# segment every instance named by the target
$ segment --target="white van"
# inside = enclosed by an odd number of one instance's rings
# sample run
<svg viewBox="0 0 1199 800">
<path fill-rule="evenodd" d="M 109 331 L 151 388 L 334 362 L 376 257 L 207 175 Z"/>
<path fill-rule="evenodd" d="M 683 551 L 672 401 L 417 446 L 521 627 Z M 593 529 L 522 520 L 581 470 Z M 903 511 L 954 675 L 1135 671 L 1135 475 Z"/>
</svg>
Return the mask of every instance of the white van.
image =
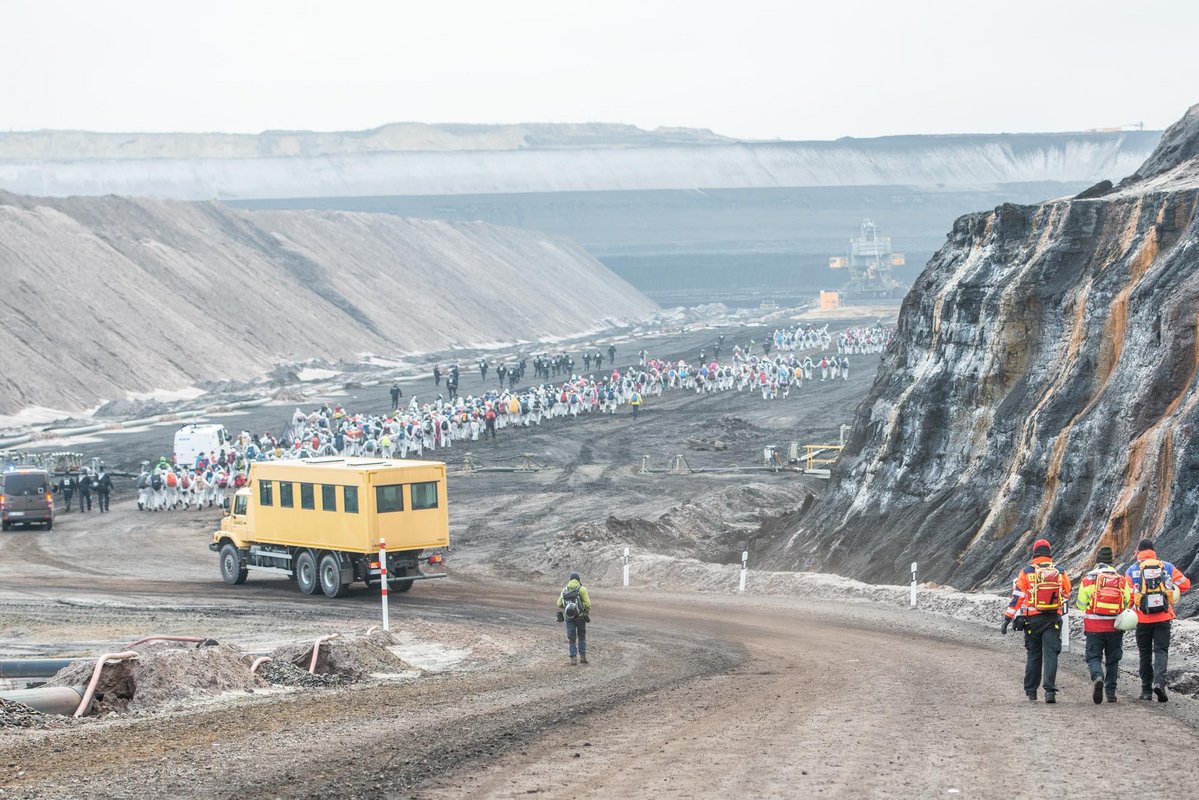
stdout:
<svg viewBox="0 0 1199 800">
<path fill-rule="evenodd" d="M 174 438 L 174 463 L 179 466 L 194 467 L 199 456 L 203 454 L 219 453 L 230 440 L 223 425 L 217 424 L 189 424 L 177 431 Z"/>
</svg>

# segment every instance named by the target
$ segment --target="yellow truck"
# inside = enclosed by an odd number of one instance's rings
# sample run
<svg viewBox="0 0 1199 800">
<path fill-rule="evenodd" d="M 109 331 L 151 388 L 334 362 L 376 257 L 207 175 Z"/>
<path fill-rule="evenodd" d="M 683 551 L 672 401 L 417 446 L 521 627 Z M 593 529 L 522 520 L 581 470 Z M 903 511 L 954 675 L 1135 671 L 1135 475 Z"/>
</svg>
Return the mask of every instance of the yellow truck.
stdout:
<svg viewBox="0 0 1199 800">
<path fill-rule="evenodd" d="M 408 591 L 416 580 L 445 577 L 445 572 L 422 573 L 421 564 L 431 568 L 445 565 L 441 549 L 450 546 L 445 464 L 440 462 L 353 458 L 316 458 L 312 459 L 252 463 L 246 485 L 237 491 L 208 548 L 218 554 L 221 576 L 228 585 L 244 584 L 249 570 L 289 576 L 304 594 L 313 594 L 319 589 L 329 597 L 342 596 L 355 581 L 376 585 L 380 579 L 379 539 L 386 540 L 388 586 L 396 591 Z"/>
</svg>

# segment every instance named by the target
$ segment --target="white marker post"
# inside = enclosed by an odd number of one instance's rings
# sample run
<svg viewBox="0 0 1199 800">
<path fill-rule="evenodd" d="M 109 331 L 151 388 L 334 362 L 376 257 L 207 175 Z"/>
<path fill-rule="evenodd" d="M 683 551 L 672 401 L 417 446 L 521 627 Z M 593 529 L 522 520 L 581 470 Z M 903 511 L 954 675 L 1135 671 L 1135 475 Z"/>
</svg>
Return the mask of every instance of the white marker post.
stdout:
<svg viewBox="0 0 1199 800">
<path fill-rule="evenodd" d="M 626 589 L 629 585 L 630 569 L 630 547 L 624 547 L 623 564 L 623 585 Z"/>
<path fill-rule="evenodd" d="M 381 591 L 382 613 L 382 627 L 384 631 L 389 631 L 389 621 L 388 598 L 389 593 L 385 539 L 381 537 L 379 547 L 380 583 Z"/>
<path fill-rule="evenodd" d="M 1070 653 L 1070 635 L 1069 610 L 1068 607 L 1062 617 L 1062 626 L 1061 630 L 1062 636 L 1062 645 L 1061 650 L 1066 653 Z"/>
<path fill-rule="evenodd" d="M 912 562 L 911 568 L 910 601 L 910 608 L 916 608 L 917 604 L 917 562 Z"/>
<path fill-rule="evenodd" d="M 740 573 L 739 587 L 738 592 L 740 593 L 744 593 L 746 588 L 747 568 L 748 551 L 742 551 L 742 567 Z"/>
</svg>

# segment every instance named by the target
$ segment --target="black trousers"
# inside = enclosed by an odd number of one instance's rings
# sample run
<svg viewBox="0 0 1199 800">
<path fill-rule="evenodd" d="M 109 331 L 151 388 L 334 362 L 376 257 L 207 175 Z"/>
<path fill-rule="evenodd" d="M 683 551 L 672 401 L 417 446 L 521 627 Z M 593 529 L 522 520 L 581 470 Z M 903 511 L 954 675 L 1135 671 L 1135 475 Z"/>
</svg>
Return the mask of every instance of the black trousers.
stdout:
<svg viewBox="0 0 1199 800">
<path fill-rule="evenodd" d="M 1168 652 L 1171 636 L 1171 620 L 1159 622 L 1138 624 L 1135 635 L 1140 658 L 1139 673 L 1143 692 L 1151 691 L 1153 685 L 1159 684 L 1165 687 L 1168 662 Z"/>
<path fill-rule="evenodd" d="M 1056 674 L 1058 666 L 1058 658 L 1061 648 L 1061 617 L 1055 614 L 1039 614 L 1026 618 L 1025 638 L 1026 660 L 1024 687 L 1026 694 L 1036 693 L 1039 681 L 1047 693 L 1056 693 Z"/>
<path fill-rule="evenodd" d="M 99 509 L 101 512 L 105 512 L 109 511 L 110 503 L 110 492 L 99 492 L 97 495 L 99 505 Z"/>
<path fill-rule="evenodd" d="M 1086 659 L 1090 673 L 1091 680 L 1104 679 L 1105 692 L 1109 695 L 1115 695 L 1118 677 L 1118 667 L 1123 654 L 1123 631 L 1086 633 Z"/>
</svg>

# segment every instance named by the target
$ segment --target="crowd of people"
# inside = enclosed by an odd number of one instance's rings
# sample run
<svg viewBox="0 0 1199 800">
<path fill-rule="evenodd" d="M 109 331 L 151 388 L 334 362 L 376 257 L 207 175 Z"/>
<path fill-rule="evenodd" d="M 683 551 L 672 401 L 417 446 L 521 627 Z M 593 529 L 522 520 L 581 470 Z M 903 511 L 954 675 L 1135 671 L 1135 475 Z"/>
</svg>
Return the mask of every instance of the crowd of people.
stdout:
<svg viewBox="0 0 1199 800">
<path fill-rule="evenodd" d="M 755 341 L 733 347 L 731 361 L 722 363 L 701 351 L 698 363 L 650 358 L 644 349 L 638 353 L 637 365 L 596 374 L 595 369 L 615 362 L 616 346 L 580 354 L 543 354 L 502 362 L 495 369 L 496 387 L 463 396 L 459 393 L 460 367 L 433 368 L 434 388 L 447 390 L 423 405 L 412 395 L 405 405 L 399 382 L 392 384 L 390 413 L 358 413 L 328 402 L 313 410 L 297 408 L 280 434 L 241 432 L 223 449 L 200 455 L 193 464 L 173 464 L 162 458 L 153 466 L 147 461 L 136 481 L 139 508 L 150 511 L 199 509 L 222 505 L 227 493 L 245 484 L 251 462 L 277 459 L 340 456 L 420 458 L 463 441 L 495 440 L 506 428 L 540 426 L 548 421 L 624 411 L 636 417 L 647 397 L 658 397 L 674 389 L 699 393 L 760 391 L 764 399 L 786 398 L 806 381 L 848 380 L 849 353 L 878 352 L 893 333 L 884 327 L 856 329 L 842 333 L 838 355 L 823 354 L 817 359 L 802 353 L 805 348 L 832 348 L 829 329 L 810 326 L 776 330 L 760 347 Z M 481 358 L 478 371 L 485 385 L 491 365 Z M 522 379 L 531 365 L 537 382 L 526 386 Z M 575 371 L 580 361 L 593 368 L 586 375 Z M 722 350 L 723 335 L 713 344 L 713 356 Z"/>
</svg>

